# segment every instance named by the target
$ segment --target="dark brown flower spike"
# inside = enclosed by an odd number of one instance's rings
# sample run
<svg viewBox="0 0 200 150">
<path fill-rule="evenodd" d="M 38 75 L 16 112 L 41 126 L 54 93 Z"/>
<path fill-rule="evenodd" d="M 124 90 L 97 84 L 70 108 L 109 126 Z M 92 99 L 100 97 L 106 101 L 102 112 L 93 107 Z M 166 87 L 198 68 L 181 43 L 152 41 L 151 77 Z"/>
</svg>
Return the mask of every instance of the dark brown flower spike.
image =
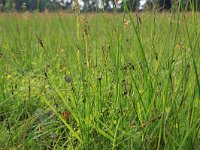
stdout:
<svg viewBox="0 0 200 150">
<path fill-rule="evenodd" d="M 37 34 L 35 34 L 38 40 L 38 43 L 42 46 L 40 47 L 44 48 L 43 42 L 42 41 Z"/>
</svg>

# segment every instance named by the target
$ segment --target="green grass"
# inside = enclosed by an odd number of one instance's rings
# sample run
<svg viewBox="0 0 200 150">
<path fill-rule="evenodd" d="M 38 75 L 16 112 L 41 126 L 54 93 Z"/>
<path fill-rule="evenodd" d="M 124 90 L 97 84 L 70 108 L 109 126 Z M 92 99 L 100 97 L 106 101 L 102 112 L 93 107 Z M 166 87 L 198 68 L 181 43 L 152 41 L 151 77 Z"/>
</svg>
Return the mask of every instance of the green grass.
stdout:
<svg viewBox="0 0 200 150">
<path fill-rule="evenodd" d="M 200 102 L 200 85 L 199 81 L 200 53 L 200 14 L 195 12 L 187 13 L 152 13 L 140 13 L 141 21 L 133 14 L 86 14 L 78 16 L 71 14 L 0 14 L 0 72 L 1 76 L 0 83 L 0 149 L 200 149 Z M 66 110 L 71 114 L 67 122 L 62 115 Z"/>
</svg>

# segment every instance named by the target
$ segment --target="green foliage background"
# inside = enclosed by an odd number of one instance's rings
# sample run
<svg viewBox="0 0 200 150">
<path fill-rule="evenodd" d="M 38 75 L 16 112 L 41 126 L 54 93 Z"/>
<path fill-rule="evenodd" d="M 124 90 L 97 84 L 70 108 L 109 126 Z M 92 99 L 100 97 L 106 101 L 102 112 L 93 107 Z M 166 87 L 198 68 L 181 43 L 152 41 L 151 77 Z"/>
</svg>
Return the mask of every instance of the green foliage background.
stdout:
<svg viewBox="0 0 200 150">
<path fill-rule="evenodd" d="M 52 1 L 48 0 L 0 0 L 0 11 L 4 12 L 21 11 L 34 11 L 36 10 L 41 12 L 45 10 L 45 9 L 50 11 L 63 10 L 71 10 L 71 1 L 70 3 L 66 3 L 66 6 L 61 6 L 60 3 L 55 0 Z M 165 9 L 169 10 L 170 9 L 178 9 L 179 2 L 181 4 L 182 10 L 192 10 L 194 7 L 194 10 L 199 10 L 200 6 L 200 1 L 198 0 L 183 0 L 179 1 L 173 0 L 152 0 L 147 3 L 148 6 L 149 4 L 151 9 L 154 8 L 157 10 L 161 10 Z M 134 11 L 138 9 L 139 1 L 140 0 L 127 0 L 126 3 L 130 9 L 130 10 Z M 84 11 L 97 11 L 98 9 L 95 5 L 95 1 L 91 4 L 90 5 L 88 0 L 83 0 L 87 5 L 84 9 Z M 106 0 L 102 1 L 106 4 L 103 10 L 106 11 L 108 11 L 108 0 Z M 121 11 L 123 11 L 123 7 L 122 5 Z M 26 4 L 24 8 L 23 3 Z"/>
</svg>

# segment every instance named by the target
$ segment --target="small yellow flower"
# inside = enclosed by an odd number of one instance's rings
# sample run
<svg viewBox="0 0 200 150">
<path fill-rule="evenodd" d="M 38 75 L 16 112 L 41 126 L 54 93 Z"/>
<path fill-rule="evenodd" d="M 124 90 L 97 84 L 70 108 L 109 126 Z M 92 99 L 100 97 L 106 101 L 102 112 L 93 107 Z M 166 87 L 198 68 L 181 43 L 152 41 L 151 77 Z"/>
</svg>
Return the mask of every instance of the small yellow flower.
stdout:
<svg viewBox="0 0 200 150">
<path fill-rule="evenodd" d="M 175 126 L 177 129 L 179 127 L 178 123 L 176 123 Z"/>
<path fill-rule="evenodd" d="M 62 53 L 66 50 L 63 49 L 61 49 L 60 52 Z"/>
<path fill-rule="evenodd" d="M 10 79 L 13 77 L 10 75 L 11 74 L 7 75 L 7 77 L 5 78 Z"/>
<path fill-rule="evenodd" d="M 115 121 L 114 119 L 113 124 L 116 125 L 117 123 L 116 119 Z"/>
<path fill-rule="evenodd" d="M 45 89 L 48 89 L 50 86 L 49 85 L 45 85 Z"/>
<path fill-rule="evenodd" d="M 124 27 L 125 27 L 129 25 L 130 21 L 129 21 L 125 19 L 124 22 Z"/>
</svg>

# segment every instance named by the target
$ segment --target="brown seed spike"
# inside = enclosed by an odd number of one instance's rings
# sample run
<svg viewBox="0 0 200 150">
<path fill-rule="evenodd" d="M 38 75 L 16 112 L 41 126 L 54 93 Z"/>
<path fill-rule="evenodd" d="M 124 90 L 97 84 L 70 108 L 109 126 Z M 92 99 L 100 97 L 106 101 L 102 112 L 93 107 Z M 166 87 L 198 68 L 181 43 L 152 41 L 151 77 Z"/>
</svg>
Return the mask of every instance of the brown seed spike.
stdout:
<svg viewBox="0 0 200 150">
<path fill-rule="evenodd" d="M 68 75 L 67 74 L 64 78 L 66 82 L 67 83 L 68 83 L 72 82 L 72 78 Z"/>
<path fill-rule="evenodd" d="M 42 46 L 40 47 L 44 48 L 43 42 L 42 41 L 37 34 L 35 34 L 38 40 L 38 43 Z"/>
<path fill-rule="evenodd" d="M 142 21 L 139 13 L 136 13 L 137 22 L 140 24 L 142 24 Z"/>
<path fill-rule="evenodd" d="M 100 81 L 102 80 L 102 76 L 101 73 L 100 73 L 97 79 Z"/>
</svg>

